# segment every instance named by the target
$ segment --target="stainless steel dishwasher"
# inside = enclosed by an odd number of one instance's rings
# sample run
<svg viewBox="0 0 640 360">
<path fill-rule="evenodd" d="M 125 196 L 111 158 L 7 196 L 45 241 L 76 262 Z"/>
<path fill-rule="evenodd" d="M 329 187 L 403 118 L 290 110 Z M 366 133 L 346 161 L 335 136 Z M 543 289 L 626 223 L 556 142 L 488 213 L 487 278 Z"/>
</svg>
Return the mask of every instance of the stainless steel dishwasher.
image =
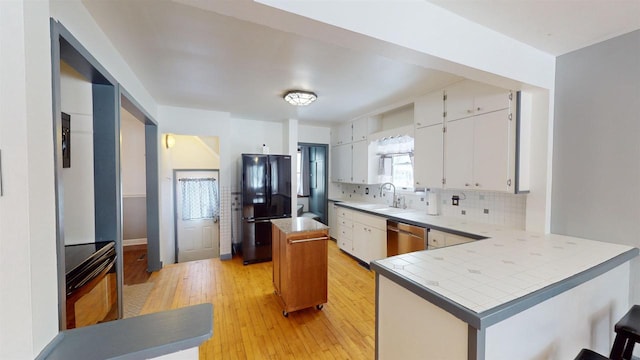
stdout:
<svg viewBox="0 0 640 360">
<path fill-rule="evenodd" d="M 387 220 L 387 256 L 392 256 L 405 253 L 427 249 L 427 229 L 423 227 L 408 224 L 390 220 Z"/>
</svg>

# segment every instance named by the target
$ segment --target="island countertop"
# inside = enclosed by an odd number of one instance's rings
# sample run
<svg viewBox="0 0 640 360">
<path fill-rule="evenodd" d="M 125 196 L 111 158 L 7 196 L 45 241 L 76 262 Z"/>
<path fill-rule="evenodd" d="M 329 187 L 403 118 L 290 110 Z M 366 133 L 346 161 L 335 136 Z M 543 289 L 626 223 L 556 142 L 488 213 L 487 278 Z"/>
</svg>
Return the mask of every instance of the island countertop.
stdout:
<svg viewBox="0 0 640 360">
<path fill-rule="evenodd" d="M 544 234 L 509 228 L 497 225 L 479 224 L 456 218 L 426 215 L 423 211 L 398 209 L 378 211 L 369 204 L 344 202 L 337 205 L 411 224 L 471 236 L 481 240 L 449 247 L 409 253 L 373 261 L 370 268 L 417 295 L 444 309 L 477 329 L 491 325 L 594 278 L 634 258 L 639 252 L 637 248 L 622 245 L 553 234 Z"/>
<path fill-rule="evenodd" d="M 302 217 L 290 218 L 274 219 L 270 221 L 276 226 L 284 233 L 288 235 L 290 234 L 329 229 L 329 227 L 319 222 L 309 218 Z"/>
</svg>

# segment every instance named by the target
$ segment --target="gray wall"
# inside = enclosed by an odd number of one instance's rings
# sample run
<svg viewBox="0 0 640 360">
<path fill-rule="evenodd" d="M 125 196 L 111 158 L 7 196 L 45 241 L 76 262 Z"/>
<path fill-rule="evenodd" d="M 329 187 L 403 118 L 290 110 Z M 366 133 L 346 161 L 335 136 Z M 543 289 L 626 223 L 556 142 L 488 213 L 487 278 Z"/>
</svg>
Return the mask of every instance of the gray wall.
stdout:
<svg viewBox="0 0 640 360">
<path fill-rule="evenodd" d="M 556 81 L 551 225 L 551 232 L 635 246 L 640 246 L 640 31 L 636 31 L 562 56 L 557 58 Z M 632 264 L 632 303 L 640 303 L 640 261 L 636 258 Z"/>
</svg>

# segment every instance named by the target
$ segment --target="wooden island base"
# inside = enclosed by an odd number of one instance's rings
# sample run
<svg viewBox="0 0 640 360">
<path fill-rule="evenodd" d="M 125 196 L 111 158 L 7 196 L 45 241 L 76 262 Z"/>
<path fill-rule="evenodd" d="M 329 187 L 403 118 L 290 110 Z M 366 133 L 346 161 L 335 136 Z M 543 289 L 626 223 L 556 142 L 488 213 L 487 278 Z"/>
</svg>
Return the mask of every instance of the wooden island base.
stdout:
<svg viewBox="0 0 640 360">
<path fill-rule="evenodd" d="M 318 309 L 322 309 L 323 304 L 327 302 L 328 262 L 328 227 L 323 224 L 308 218 L 272 220 L 272 239 L 273 281 L 276 297 L 282 308 L 285 317 L 291 312 L 315 306 Z"/>
</svg>

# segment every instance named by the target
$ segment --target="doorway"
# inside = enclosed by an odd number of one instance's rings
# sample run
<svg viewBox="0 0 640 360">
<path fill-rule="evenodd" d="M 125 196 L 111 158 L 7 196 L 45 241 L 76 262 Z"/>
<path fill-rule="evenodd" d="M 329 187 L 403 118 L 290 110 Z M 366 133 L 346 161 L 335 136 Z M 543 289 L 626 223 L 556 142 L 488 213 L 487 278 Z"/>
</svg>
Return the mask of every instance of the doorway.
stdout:
<svg viewBox="0 0 640 360">
<path fill-rule="evenodd" d="M 328 144 L 302 143 L 298 143 L 300 168 L 298 174 L 300 177 L 298 180 L 299 187 L 298 192 L 298 196 L 307 197 L 307 208 L 304 210 L 315 214 L 323 224 L 328 224 L 328 183 L 327 168 Z"/>
<path fill-rule="evenodd" d="M 220 212 L 219 185 L 219 172 L 215 170 L 174 170 L 175 218 L 176 240 L 176 252 L 177 262 L 200 260 L 219 257 L 219 216 Z"/>
<path fill-rule="evenodd" d="M 123 259 L 123 282 L 126 287 L 146 282 L 150 276 L 148 269 L 148 248 L 147 221 L 148 217 L 146 203 L 147 199 L 145 155 L 145 124 L 133 116 L 126 108 L 121 107 L 120 115 L 121 121 L 121 134 L 120 138 L 121 146 L 122 212 Z M 127 295 L 126 288 L 123 292 L 126 313 Z"/>
</svg>

